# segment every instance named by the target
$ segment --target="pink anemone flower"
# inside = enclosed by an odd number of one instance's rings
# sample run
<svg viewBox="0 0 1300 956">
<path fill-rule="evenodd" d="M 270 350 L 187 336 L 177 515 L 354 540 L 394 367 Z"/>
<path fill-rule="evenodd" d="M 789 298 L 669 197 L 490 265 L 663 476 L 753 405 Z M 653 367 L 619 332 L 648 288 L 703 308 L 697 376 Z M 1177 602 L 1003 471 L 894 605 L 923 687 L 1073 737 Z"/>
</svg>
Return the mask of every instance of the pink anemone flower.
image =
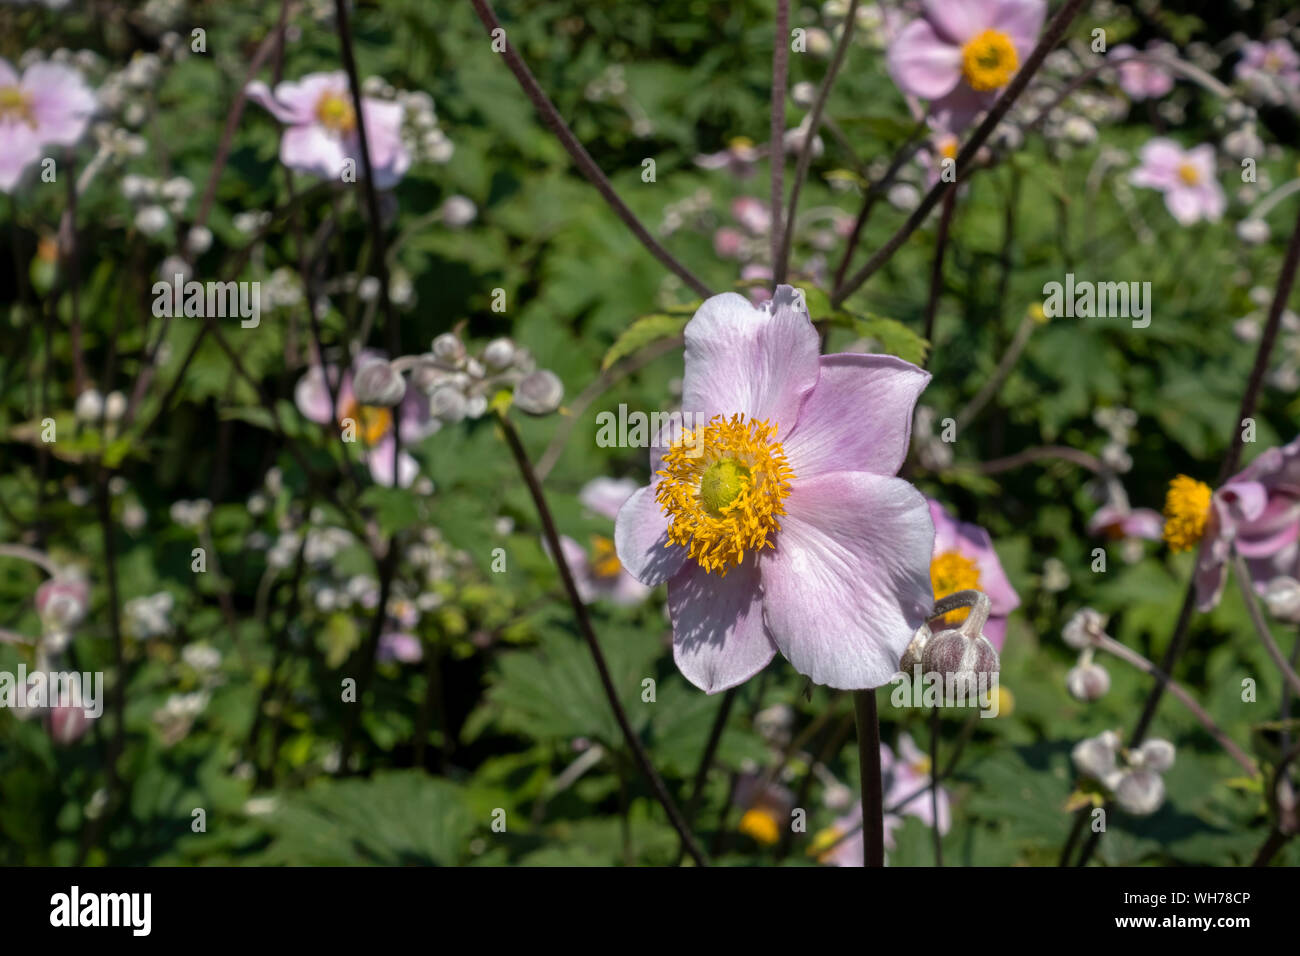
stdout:
<svg viewBox="0 0 1300 956">
<path fill-rule="evenodd" d="M 1196 568 L 1198 610 L 1207 611 L 1219 602 L 1226 576 L 1226 565 L 1234 548 L 1245 560 L 1257 591 L 1263 592 L 1269 581 L 1278 576 L 1296 577 L 1300 572 L 1300 441 L 1300 436 L 1285 446 L 1268 449 L 1213 494 Z"/>
<path fill-rule="evenodd" d="M 962 129 L 997 99 L 1034 47 L 1042 27 L 1046 11 L 1045 0 L 922 0 L 923 16 L 907 24 L 890 43 L 887 54 L 888 69 L 897 86 L 906 93 L 932 102 L 932 114 L 954 133 Z"/>
<path fill-rule="evenodd" d="M 1004 642 L 1007 618 L 1020 604 L 1020 600 L 1005 574 L 987 531 L 977 525 L 956 520 L 937 501 L 929 500 L 929 507 L 935 530 L 934 552 L 930 565 L 930 576 L 935 600 L 968 588 L 983 591 L 990 599 L 991 611 L 982 633 L 1000 653 Z M 960 609 L 945 616 L 945 626 L 955 627 L 968 617 L 969 609 Z"/>
<path fill-rule="evenodd" d="M 357 118 L 346 72 L 310 73 L 296 81 L 281 82 L 272 90 L 259 80 L 245 87 L 248 98 L 262 106 L 287 127 L 282 136 L 279 155 L 282 163 L 291 169 L 326 178 L 339 179 L 349 167 L 359 179 L 365 172 L 360 147 Z M 404 110 L 399 103 L 365 96 L 362 100 L 362 111 L 370 156 L 378 189 L 389 189 L 397 184 L 410 166 L 410 157 L 401 139 Z"/>
<path fill-rule="evenodd" d="M 676 664 L 686 678 L 710 694 L 738 685 L 765 667 L 778 651 L 812 681 L 841 689 L 880 687 L 896 673 L 900 657 L 932 603 L 928 573 L 934 533 L 925 499 L 912 485 L 896 476 L 908 449 L 914 404 L 931 377 L 924 370 L 893 356 L 849 353 L 820 356 L 818 337 L 799 293 L 784 284 L 759 308 L 735 292 L 707 298 L 686 327 L 683 421 L 654 437 L 651 452 L 652 483 L 633 494 L 619 512 L 615 533 L 618 558 L 631 573 L 649 587 L 667 582 Z"/>
<path fill-rule="evenodd" d="M 1174 77 L 1168 69 L 1160 65 L 1146 60 L 1134 58 L 1138 51 L 1130 44 L 1120 44 L 1111 49 L 1108 58 L 1117 62 L 1118 83 L 1122 90 L 1133 100 L 1158 99 L 1170 93 L 1174 86 Z M 1175 55 L 1175 51 L 1168 44 L 1153 42 L 1146 47 L 1147 54 Z"/>
<path fill-rule="evenodd" d="M 295 386 L 294 397 L 297 408 L 308 420 L 322 424 L 336 423 L 341 428 L 351 423 L 356 439 L 365 448 L 365 458 L 374 481 L 378 484 L 390 487 L 394 484 L 394 416 L 397 422 L 403 447 L 414 445 L 438 429 L 438 422 L 430 415 L 427 398 L 418 389 L 408 388 L 400 404 L 395 408 L 362 405 L 357 400 L 352 387 L 353 376 L 359 364 L 378 356 L 374 351 L 363 351 L 353 366 L 340 373 L 338 366 L 314 364 Z M 398 457 L 398 485 L 409 488 L 418 473 L 418 464 L 412 456 L 403 449 Z M 337 408 L 331 407 L 330 384 L 334 386 Z"/>
<path fill-rule="evenodd" d="M 0 58 L 0 139 L 5 145 L 0 151 L 0 191 L 11 193 L 27 167 L 41 158 L 45 146 L 74 146 L 83 135 L 97 105 L 95 93 L 86 85 L 80 73 L 71 67 L 55 62 L 37 62 L 27 67 L 21 77 L 8 61 Z"/>
<path fill-rule="evenodd" d="M 1174 141 L 1164 138 L 1156 138 L 1147 142 L 1140 151 L 1140 165 L 1130 174 L 1130 181 L 1137 186 L 1157 189 L 1163 193 L 1168 210 L 1181 225 L 1187 226 L 1204 219 L 1219 221 L 1226 206 L 1225 194 L 1215 175 L 1215 160 L 1213 148 L 1207 143 L 1185 151 Z"/>
<path fill-rule="evenodd" d="M 618 559 L 613 540 L 605 535 L 593 534 L 589 551 L 571 537 L 562 534 L 560 543 L 566 561 L 574 575 L 579 596 L 585 604 L 604 598 L 620 606 L 633 606 L 643 602 L 652 590 L 627 572 Z M 619 509 L 639 487 L 632 480 L 599 477 L 587 483 L 579 493 L 579 500 L 587 509 L 612 521 L 616 519 Z"/>
</svg>

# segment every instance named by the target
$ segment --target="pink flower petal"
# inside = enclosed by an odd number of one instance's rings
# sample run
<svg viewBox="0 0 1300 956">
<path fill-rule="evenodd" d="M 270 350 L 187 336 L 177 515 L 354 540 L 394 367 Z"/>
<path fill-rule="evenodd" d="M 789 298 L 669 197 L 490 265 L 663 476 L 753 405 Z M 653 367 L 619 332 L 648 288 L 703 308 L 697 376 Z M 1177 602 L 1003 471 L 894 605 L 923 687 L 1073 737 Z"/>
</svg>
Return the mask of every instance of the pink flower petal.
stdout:
<svg viewBox="0 0 1300 956">
<path fill-rule="evenodd" d="M 994 4 L 993 27 L 1010 35 L 1022 64 L 1036 44 L 1042 29 L 1046 13 L 1046 4 L 1041 0 L 997 0 Z"/>
<path fill-rule="evenodd" d="M 345 168 L 345 161 L 350 158 L 346 153 L 340 140 L 318 124 L 292 126 L 283 133 L 280 150 L 280 160 L 287 167 L 324 178 L 339 179 Z M 360 164 L 356 162 L 355 171 L 359 178 L 362 174 Z"/>
<path fill-rule="evenodd" d="M 707 298 L 685 328 L 685 368 L 682 409 L 688 414 L 709 416 L 743 414 L 749 419 L 768 420 L 777 425 L 778 441 L 792 431 L 805 397 L 817 383 L 819 340 L 806 311 L 797 311 L 792 304 L 793 289 L 781 286 L 770 308 L 757 308 L 735 292 Z"/>
<path fill-rule="evenodd" d="M 959 47 L 942 39 L 927 21 L 919 19 L 908 24 L 888 48 L 887 57 L 888 70 L 896 85 L 906 93 L 926 99 L 937 99 L 951 92 L 961 80 L 961 52 Z"/>
<path fill-rule="evenodd" d="M 926 18 L 945 39 L 960 46 L 977 34 L 995 25 L 995 19 L 1002 4 L 988 0 L 922 0 L 922 5 Z"/>
<path fill-rule="evenodd" d="M 934 536 L 925 498 L 904 479 L 840 471 L 793 483 L 774 550 L 763 552 L 764 613 L 771 638 L 797 671 L 822 684 L 844 690 L 882 686 L 896 673 L 900 657 L 933 602 L 929 572 Z"/>
<path fill-rule="evenodd" d="M 751 554 L 743 564 L 730 570 L 725 577 L 706 572 L 692 561 L 668 583 L 668 600 L 674 635 L 674 659 L 680 671 L 691 683 L 710 694 L 736 686 L 763 669 L 776 654 L 776 647 L 768 636 L 764 623 L 762 591 L 757 556 Z"/>
<path fill-rule="evenodd" d="M 615 526 L 615 545 L 618 558 L 628 572 L 644 584 L 652 587 L 667 581 L 679 572 L 687 559 L 687 550 L 677 545 L 668 546 L 668 518 L 655 498 L 653 486 L 646 486 L 635 492 L 620 509 Z"/>
<path fill-rule="evenodd" d="M 821 357 L 819 382 L 806 399 L 793 431 L 783 445 L 788 463 L 801 480 L 832 471 L 863 471 L 883 475 L 896 475 L 907 454 L 915 403 L 931 378 L 929 373 L 901 359 L 886 355 L 843 353 Z"/>
</svg>

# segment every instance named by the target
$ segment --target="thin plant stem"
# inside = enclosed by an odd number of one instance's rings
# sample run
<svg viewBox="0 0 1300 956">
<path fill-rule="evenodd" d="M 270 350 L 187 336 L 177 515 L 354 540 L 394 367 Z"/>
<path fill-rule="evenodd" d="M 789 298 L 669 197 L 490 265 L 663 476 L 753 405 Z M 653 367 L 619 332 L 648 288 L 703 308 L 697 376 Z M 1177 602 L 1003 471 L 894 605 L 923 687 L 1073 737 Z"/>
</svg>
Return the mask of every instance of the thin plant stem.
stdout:
<svg viewBox="0 0 1300 956">
<path fill-rule="evenodd" d="M 1241 767 L 1250 776 L 1256 776 L 1259 772 L 1257 765 L 1215 722 L 1209 714 L 1183 687 L 1159 670 L 1156 665 L 1139 653 L 1110 637 L 1103 635 L 1094 640 L 1098 647 L 1149 675 L 1154 676 L 1165 683 L 1167 691 L 1183 704 L 1202 726 Z"/>
<path fill-rule="evenodd" d="M 1011 342 L 991 376 L 966 406 L 961 409 L 955 419 L 958 433 L 975 418 L 998 392 L 1021 356 L 1037 322 L 1026 315 L 1022 320 Z"/>
<path fill-rule="evenodd" d="M 651 761 L 642 743 L 632 727 L 622 705 L 585 605 L 581 598 L 561 545 L 559 535 L 543 490 L 516 429 L 506 414 L 498 410 L 497 420 L 538 513 L 551 555 L 556 564 L 581 634 L 588 646 L 609 704 L 626 742 L 657 800 L 662 805 L 687 852 L 698 866 L 708 866 L 708 860 L 696 841 L 681 813 Z"/>
<path fill-rule="evenodd" d="M 1251 577 L 1243 556 L 1234 549 L 1233 556 L 1233 572 L 1254 628 L 1267 653 L 1277 667 L 1285 683 L 1296 693 L 1300 693 L 1300 677 L 1287 661 L 1276 642 L 1264 617 L 1257 596 L 1254 591 Z"/>
<path fill-rule="evenodd" d="M 734 687 L 726 691 L 712 725 L 708 739 L 695 773 L 691 794 L 686 806 L 684 818 L 688 826 L 692 825 L 700 804 L 708 774 L 734 704 L 738 689 Z M 684 842 L 679 845 L 677 864 L 679 865 L 686 852 Z"/>
<path fill-rule="evenodd" d="M 939 818 L 939 786 L 937 769 L 939 765 L 939 752 L 941 725 L 939 709 L 936 707 L 931 709 L 930 720 L 930 745 L 931 779 L 929 790 L 932 817 L 931 830 L 936 867 L 943 868 L 942 837 Z"/>
<path fill-rule="evenodd" d="M 792 181 L 781 237 L 780 247 L 774 258 L 774 284 L 781 284 L 786 278 L 791 250 L 799 195 L 811 163 L 814 143 L 821 125 L 824 109 L 833 85 L 844 60 L 854 32 L 859 0 L 850 0 L 842 32 L 824 78 L 819 86 L 806 120 L 807 131 L 800 148 Z"/>
<path fill-rule="evenodd" d="M 942 294 L 943 278 L 943 264 L 955 206 L 956 190 L 951 190 L 944 196 L 941 214 L 937 231 L 934 258 L 932 266 L 929 291 L 926 304 L 923 336 L 927 343 L 932 343 L 927 356 L 933 355 L 934 327 L 939 300 Z"/>
<path fill-rule="evenodd" d="M 864 867 L 884 867 L 883 796 L 880 756 L 880 732 L 875 689 L 853 691 L 858 736 L 864 840 Z"/>
<path fill-rule="evenodd" d="M 401 351 L 400 327 L 393 310 L 389 289 L 389 277 L 382 221 L 379 206 L 360 83 L 353 48 L 347 0 L 335 0 L 335 9 L 339 35 L 341 60 L 348 77 L 353 107 L 357 119 L 356 130 L 364 177 L 363 185 L 371 231 L 371 240 L 366 272 L 375 271 L 380 285 L 380 299 L 384 312 L 390 357 L 396 357 Z M 394 476 L 399 473 L 397 458 L 400 454 L 400 430 L 394 427 Z"/>
<path fill-rule="evenodd" d="M 712 293 L 709 287 L 654 239 L 616 192 L 610 182 L 569 128 L 554 105 L 546 95 L 507 37 L 502 55 L 524 92 L 583 174 L 593 185 L 618 217 L 649 252 L 701 297 L 709 297 Z M 477 14 L 490 35 L 500 30 L 503 37 L 505 33 L 488 0 L 471 0 Z"/>
<path fill-rule="evenodd" d="M 789 0 L 776 0 L 776 8 L 769 135 L 771 239 L 771 254 L 774 272 L 780 266 L 782 274 L 774 279 L 775 283 L 783 281 L 784 267 L 780 265 L 784 247 L 782 236 L 783 232 L 782 206 L 784 193 L 783 181 L 785 158 L 784 139 L 789 57 Z"/>
</svg>

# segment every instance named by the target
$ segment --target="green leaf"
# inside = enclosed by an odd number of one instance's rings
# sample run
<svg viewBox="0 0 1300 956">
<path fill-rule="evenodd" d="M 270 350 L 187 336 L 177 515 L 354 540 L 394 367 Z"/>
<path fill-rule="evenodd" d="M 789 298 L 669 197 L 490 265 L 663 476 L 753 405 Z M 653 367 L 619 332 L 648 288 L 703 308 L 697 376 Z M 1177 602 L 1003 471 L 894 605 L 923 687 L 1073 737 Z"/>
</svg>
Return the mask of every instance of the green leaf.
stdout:
<svg viewBox="0 0 1300 956">
<path fill-rule="evenodd" d="M 601 365 L 602 371 L 607 370 L 618 361 L 657 341 L 682 334 L 685 325 L 698 306 L 692 305 L 682 309 L 648 315 L 638 318 L 622 332 L 604 356 Z"/>
<path fill-rule="evenodd" d="M 931 343 L 897 320 L 868 313 L 864 316 L 855 315 L 839 309 L 828 316 L 833 324 L 850 329 L 856 336 L 876 341 L 883 352 L 896 356 L 917 365 L 924 364 Z"/>
</svg>

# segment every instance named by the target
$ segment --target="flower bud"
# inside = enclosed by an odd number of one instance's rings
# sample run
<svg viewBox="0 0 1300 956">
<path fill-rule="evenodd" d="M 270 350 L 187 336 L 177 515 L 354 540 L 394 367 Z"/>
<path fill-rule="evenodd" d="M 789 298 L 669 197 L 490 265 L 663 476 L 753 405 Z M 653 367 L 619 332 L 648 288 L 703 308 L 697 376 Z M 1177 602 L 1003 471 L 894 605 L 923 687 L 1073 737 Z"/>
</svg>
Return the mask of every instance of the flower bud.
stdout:
<svg viewBox="0 0 1300 956">
<path fill-rule="evenodd" d="M 1135 767 L 1140 767 L 1160 772 L 1166 771 L 1173 766 L 1175 758 L 1175 747 L 1171 742 L 1161 739 L 1151 739 L 1146 741 L 1135 751 L 1130 754 L 1130 763 Z"/>
<path fill-rule="evenodd" d="M 87 717 L 84 707 L 77 705 L 62 707 L 53 707 L 46 716 L 46 727 L 51 738 L 56 744 L 65 745 L 73 743 L 82 737 L 91 727 L 94 718 Z"/>
<path fill-rule="evenodd" d="M 406 393 L 406 383 L 401 373 L 395 370 L 387 360 L 375 359 L 366 362 L 360 366 L 353 376 L 353 391 L 357 401 L 362 405 L 391 407 L 399 405 Z"/>
<path fill-rule="evenodd" d="M 105 400 L 105 409 L 104 407 L 105 418 L 110 422 L 117 422 L 122 418 L 125 413 L 127 404 L 126 399 L 123 393 L 119 391 L 114 391 L 109 393 Z"/>
<path fill-rule="evenodd" d="M 514 343 L 508 338 L 498 338 L 489 343 L 485 348 L 482 357 L 483 363 L 490 369 L 494 371 L 500 371 L 509 367 L 514 362 L 515 350 Z"/>
<path fill-rule="evenodd" d="M 1117 756 L 1120 744 L 1118 736 L 1112 731 L 1106 731 L 1096 737 L 1083 740 L 1074 747 L 1071 754 L 1073 762 L 1080 774 L 1098 781 L 1104 781 L 1117 773 Z"/>
<path fill-rule="evenodd" d="M 77 420 L 84 423 L 91 423 L 96 422 L 101 418 L 104 408 L 103 398 L 98 390 L 91 388 L 83 391 L 77 396 L 74 407 L 74 413 Z"/>
<path fill-rule="evenodd" d="M 1115 799 L 1118 805 L 1127 812 L 1134 815 L 1144 816 L 1155 812 L 1163 802 L 1165 794 L 1165 787 L 1159 774 L 1151 770 L 1135 770 L 1123 774 L 1113 788 Z"/>
<path fill-rule="evenodd" d="M 526 413 L 533 415 L 545 415 L 554 411 L 560 406 L 564 393 L 563 383 L 556 374 L 548 370 L 543 369 L 534 372 L 523 378 L 515 388 L 513 398 L 514 404 Z"/>
<path fill-rule="evenodd" d="M 430 414 L 435 418 L 448 424 L 453 424 L 461 421 L 466 415 L 467 401 L 460 389 L 450 385 L 442 385 L 435 388 L 430 396 L 429 402 Z"/>
<path fill-rule="evenodd" d="M 1104 635 L 1107 617 L 1092 609 L 1085 607 L 1076 612 L 1062 630 L 1062 638 L 1068 646 L 1081 650 L 1092 645 L 1097 638 Z"/>
<path fill-rule="evenodd" d="M 997 652 L 989 641 L 981 635 L 973 638 L 968 637 L 958 630 L 948 630 L 935 635 L 926 643 L 921 656 L 923 670 L 927 673 L 952 674 L 956 675 L 973 674 L 977 678 L 986 678 L 999 672 L 1000 664 Z"/>
<path fill-rule="evenodd" d="M 1294 623 L 1300 622 L 1300 581 L 1290 577 L 1276 577 L 1269 581 L 1261 597 L 1272 615 L 1279 620 Z"/>
<path fill-rule="evenodd" d="M 432 353 L 437 360 L 450 366 L 459 366 L 465 358 L 466 354 L 465 346 L 454 333 L 442 333 L 433 340 L 431 349 Z"/>
<path fill-rule="evenodd" d="M 1081 664 L 1067 672 L 1066 679 L 1067 690 L 1076 700 L 1087 702 L 1099 699 L 1108 692 L 1110 685 L 1109 673 L 1099 665 L 1090 662 Z"/>
</svg>

